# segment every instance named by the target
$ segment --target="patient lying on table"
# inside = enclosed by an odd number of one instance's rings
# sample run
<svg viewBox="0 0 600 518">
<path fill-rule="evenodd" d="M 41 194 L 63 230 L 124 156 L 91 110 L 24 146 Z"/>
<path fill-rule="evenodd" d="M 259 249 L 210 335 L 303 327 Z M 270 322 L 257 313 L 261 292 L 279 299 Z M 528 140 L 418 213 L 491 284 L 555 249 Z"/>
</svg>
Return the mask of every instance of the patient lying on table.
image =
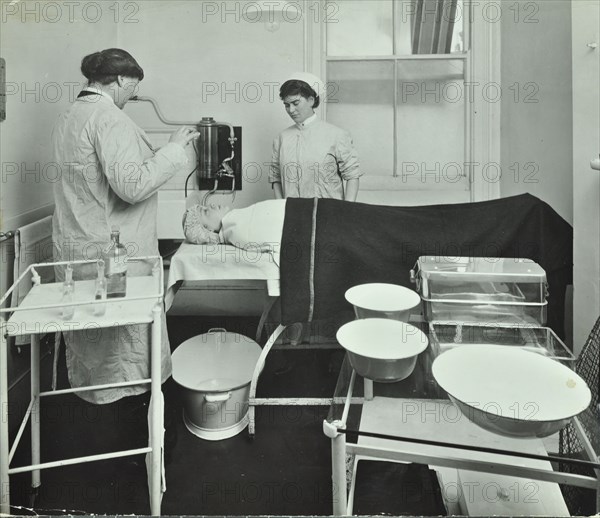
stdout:
<svg viewBox="0 0 600 518">
<path fill-rule="evenodd" d="M 481 202 L 425 206 L 382 206 L 328 199 L 292 198 L 259 202 L 247 208 L 231 210 L 227 207 L 191 207 L 184 219 L 184 231 L 188 242 L 200 244 L 229 243 L 239 248 L 270 252 L 280 271 L 282 322 L 286 324 L 324 319 L 347 309 L 344 291 L 357 284 L 384 282 L 415 288 L 410 279 L 410 270 L 421 255 L 446 255 L 484 257 L 526 257 L 536 262 L 546 271 L 550 293 L 554 295 L 548 299 L 548 325 L 560 335 L 564 333 L 564 304 L 566 287 L 572 280 L 572 227 L 545 202 L 529 194 Z"/>
<path fill-rule="evenodd" d="M 277 256 L 279 255 L 285 214 L 286 200 L 269 200 L 256 203 L 246 208 L 236 209 L 222 205 L 194 205 L 186 211 L 183 220 L 183 229 L 187 241 L 194 244 L 214 244 L 221 243 L 230 244 L 239 248 L 259 251 L 270 252 Z"/>
</svg>

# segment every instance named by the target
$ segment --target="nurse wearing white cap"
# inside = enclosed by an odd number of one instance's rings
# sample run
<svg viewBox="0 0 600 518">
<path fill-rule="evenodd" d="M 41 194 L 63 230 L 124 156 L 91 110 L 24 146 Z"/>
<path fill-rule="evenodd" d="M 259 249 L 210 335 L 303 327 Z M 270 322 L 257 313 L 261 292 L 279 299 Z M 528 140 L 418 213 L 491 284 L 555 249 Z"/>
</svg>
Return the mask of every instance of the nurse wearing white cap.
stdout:
<svg viewBox="0 0 600 518">
<path fill-rule="evenodd" d="M 280 89 L 280 96 L 287 112 L 294 124 L 282 132 L 274 141 L 269 180 L 273 187 L 276 198 L 300 197 L 307 198 L 331 198 L 350 201 L 355 201 L 358 193 L 360 172 L 358 156 L 354 148 L 350 134 L 344 130 L 319 119 L 315 111 L 325 94 L 325 85 L 318 77 L 307 73 L 295 73 L 284 82 Z"/>
</svg>

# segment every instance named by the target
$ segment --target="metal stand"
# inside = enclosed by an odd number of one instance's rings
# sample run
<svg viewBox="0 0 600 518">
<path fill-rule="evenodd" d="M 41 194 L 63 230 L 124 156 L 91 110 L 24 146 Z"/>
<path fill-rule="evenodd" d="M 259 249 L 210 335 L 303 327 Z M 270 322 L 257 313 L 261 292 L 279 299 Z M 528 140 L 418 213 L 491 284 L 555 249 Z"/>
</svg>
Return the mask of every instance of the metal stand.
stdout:
<svg viewBox="0 0 600 518">
<path fill-rule="evenodd" d="M 267 319 L 275 303 L 279 297 L 277 296 L 272 296 L 268 295 L 264 305 L 263 311 L 260 318 L 257 329 L 256 336 L 256 342 L 260 343 L 262 336 L 263 329 Z"/>
<path fill-rule="evenodd" d="M 150 496 L 151 511 L 153 515 L 160 515 L 161 499 L 161 482 L 162 462 L 163 458 L 161 449 L 164 424 L 164 413 L 160 402 L 162 397 L 161 393 L 161 352 L 160 348 L 162 331 L 161 328 L 161 319 L 162 307 L 156 304 L 152 311 L 153 317 L 152 330 L 151 363 L 151 403 L 149 411 L 151 412 L 151 467 Z"/>
<path fill-rule="evenodd" d="M 69 264 L 64 262 L 31 265 L 17 280 L 0 300 L 0 514 L 10 514 L 10 496 L 9 475 L 31 471 L 31 484 L 34 491 L 41 486 L 40 470 L 44 469 L 145 453 L 151 453 L 150 500 L 151 514 L 160 515 L 161 493 L 163 413 L 161 387 L 161 346 L 162 324 L 161 320 L 163 295 L 162 260 L 159 256 L 134 258 L 135 261 L 153 261 L 158 275 L 128 278 L 128 297 L 100 301 L 108 306 L 119 304 L 119 309 L 104 317 L 95 317 L 97 327 L 102 328 L 131 324 L 151 324 L 151 378 L 131 381 L 44 392 L 40 391 L 40 334 L 45 334 L 49 328 L 62 331 L 83 329 L 87 322 L 63 322 L 56 314 L 63 306 L 75 306 L 81 311 L 89 310 L 94 303 L 94 281 L 78 281 L 78 289 L 81 299 L 68 304 L 59 303 L 60 283 L 41 284 L 35 268 L 51 267 Z M 41 463 L 40 418 L 40 398 L 45 397 L 94 390 L 146 384 L 151 385 L 150 426 L 151 446 Z M 31 400 L 12 446 L 9 445 L 8 421 L 8 357 L 6 337 L 30 334 L 33 328 L 37 332 L 31 333 Z M 31 425 L 31 465 L 10 468 L 10 464 L 29 420 Z M 26 278 L 37 279 L 32 289 L 18 307 L 8 308 L 1 307 L 18 284 Z M 96 261 L 74 261 L 70 264 L 94 263 Z M 7 322 L 4 318 L 5 313 L 13 313 Z"/>
<path fill-rule="evenodd" d="M 377 432 L 378 436 L 365 441 L 347 442 L 345 434 L 339 429 L 346 429 L 350 406 L 358 401 L 352 395 L 355 388 L 355 373 L 352 369 L 349 383 L 336 390 L 335 403 L 346 395 L 343 410 L 339 418 L 323 422 L 323 433 L 331 440 L 333 496 L 333 516 L 347 516 L 352 514 L 352 487 L 349 495 L 346 473 L 346 455 L 396 462 L 410 462 L 431 466 L 435 469 L 447 468 L 472 472 L 487 473 L 529 480 L 569 485 L 591 489 L 596 492 L 596 512 L 600 512 L 600 469 L 594 468 L 596 477 L 553 470 L 550 460 L 556 461 L 556 457 L 548 457 L 534 450 L 534 441 L 526 441 L 516 448 L 514 440 L 502 448 L 491 443 L 489 434 L 478 435 L 478 428 L 467 421 L 439 420 L 436 416 L 445 415 L 446 411 L 418 406 L 423 404 L 438 405 L 440 409 L 445 405 L 452 405 L 448 400 L 420 399 L 398 399 L 393 403 L 376 407 L 382 418 L 375 421 L 380 428 L 373 430 L 363 426 L 367 405 L 374 400 L 372 391 L 366 387 L 371 384 L 364 383 L 365 396 L 362 402 L 361 422 L 353 430 L 366 436 L 371 432 Z M 599 459 L 578 418 L 574 417 L 572 423 L 584 447 L 584 452 L 592 463 L 598 463 Z M 421 409 L 414 414 L 405 413 L 402 429 L 402 438 L 380 427 L 387 422 L 395 432 L 398 422 L 391 416 L 398 415 L 408 406 Z M 476 438 L 481 440 L 471 445 L 448 442 L 447 436 Z M 526 499 L 515 503 L 521 505 L 527 503 Z M 582 462 L 582 459 L 570 459 L 574 462 Z M 542 500 L 545 504 L 550 505 L 549 500 Z M 429 415 L 429 419 L 422 418 Z"/>
<path fill-rule="evenodd" d="M 255 397 L 257 388 L 258 378 L 263 370 L 266 358 L 276 341 L 286 328 L 287 326 L 279 325 L 269 338 L 263 348 L 255 367 L 250 386 L 249 397 L 249 417 L 248 432 L 251 437 L 253 437 L 255 433 L 255 406 L 261 402 Z"/>
<path fill-rule="evenodd" d="M 248 432 L 250 437 L 253 438 L 255 434 L 255 406 L 288 406 L 292 405 L 311 406 L 326 406 L 332 404 L 333 398 L 309 398 L 305 397 L 289 398 L 257 398 L 256 394 L 258 379 L 264 367 L 266 358 L 277 340 L 286 328 L 286 326 L 280 324 L 272 334 L 263 348 L 260 356 L 255 367 L 250 386 L 249 397 L 249 417 Z"/>
<path fill-rule="evenodd" d="M 6 323 L 3 318 L 0 318 L 0 405 L 1 403 L 0 414 L 0 514 L 5 515 L 10 515 L 10 497 L 9 474 L 9 447 L 8 438 L 9 434 L 8 419 L 8 408 L 6 404 L 8 391 L 8 356 L 6 334 Z"/>
<path fill-rule="evenodd" d="M 336 428 L 344 426 L 343 422 L 337 421 L 330 423 L 324 420 L 323 427 L 325 435 L 331 438 L 332 458 L 333 506 L 333 516 L 343 516 L 348 514 L 347 509 L 348 496 L 347 489 L 346 466 L 346 438 L 345 434 L 339 433 Z"/>
</svg>

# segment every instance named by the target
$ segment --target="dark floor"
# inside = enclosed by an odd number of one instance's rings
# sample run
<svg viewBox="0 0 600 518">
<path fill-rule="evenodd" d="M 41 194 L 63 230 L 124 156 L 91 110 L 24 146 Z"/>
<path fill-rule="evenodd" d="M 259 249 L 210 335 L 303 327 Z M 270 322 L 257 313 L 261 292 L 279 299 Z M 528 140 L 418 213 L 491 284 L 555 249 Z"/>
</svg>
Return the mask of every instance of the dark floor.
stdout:
<svg viewBox="0 0 600 518">
<path fill-rule="evenodd" d="M 177 385 L 169 384 L 166 388 L 166 402 L 173 416 L 178 439 L 166 466 L 167 489 L 162 502 L 162 514 L 231 515 L 326 515 L 332 512 L 332 497 L 329 441 L 322 432 L 322 422 L 329 407 L 267 406 L 257 408 L 255 438 L 251 441 L 246 431 L 230 439 L 212 442 L 197 438 L 186 429 L 181 419 L 182 409 Z M 144 457 L 138 456 L 42 470 L 42 485 L 34 499 L 31 494 L 29 474 L 12 475 L 11 480 L 11 502 L 14 514 L 29 514 L 28 509 L 34 508 L 37 514 L 150 514 Z M 72 394 L 42 399 L 42 462 L 71 457 L 144 446 L 144 411 L 134 405 L 89 405 Z M 272 350 L 258 387 L 258 397 L 332 397 L 342 355 L 341 350 Z M 172 349 L 186 339 L 216 327 L 226 327 L 230 331 L 254 337 L 257 321 L 248 319 L 230 319 L 226 322 L 186 317 L 168 319 Z M 16 466 L 30 461 L 27 446 L 28 429 L 12 464 Z M 59 388 L 68 387 L 63 352 L 59 362 Z"/>
</svg>

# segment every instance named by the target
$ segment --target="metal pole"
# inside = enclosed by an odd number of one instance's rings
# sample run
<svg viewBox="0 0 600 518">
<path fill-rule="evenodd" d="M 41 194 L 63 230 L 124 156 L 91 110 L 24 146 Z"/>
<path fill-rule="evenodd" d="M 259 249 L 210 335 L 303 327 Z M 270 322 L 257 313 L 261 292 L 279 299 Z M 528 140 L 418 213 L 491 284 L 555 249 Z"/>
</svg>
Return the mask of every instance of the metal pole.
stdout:
<svg viewBox="0 0 600 518">
<path fill-rule="evenodd" d="M 280 335 L 285 330 L 286 326 L 280 324 L 269 338 L 263 348 L 255 367 L 250 385 L 249 396 L 249 406 L 248 413 L 249 419 L 248 430 L 250 437 L 253 437 L 255 433 L 255 405 L 254 401 L 256 394 L 258 379 L 264 367 L 266 357 Z"/>
<path fill-rule="evenodd" d="M 596 494 L 596 514 L 599 514 L 600 512 L 600 477 L 597 477 Z M 600 460 L 599 458 L 597 461 Z"/>
<path fill-rule="evenodd" d="M 0 315 L 0 514 L 6 515 L 10 515 L 10 505 L 9 468 L 9 432 L 8 419 L 9 415 L 8 408 L 8 386 L 7 341 L 5 335 L 5 319 Z"/>
<path fill-rule="evenodd" d="M 28 472 L 36 470 L 46 469 L 85 463 L 109 459 L 119 458 L 151 452 L 151 447 L 144 447 L 146 448 L 141 448 L 126 450 L 94 455 L 85 456 L 54 461 L 34 465 L 22 466 L 9 469 L 9 474 L 16 474 Z"/>
<path fill-rule="evenodd" d="M 346 468 L 346 435 L 338 433 L 336 436 L 331 438 L 332 456 L 333 512 L 333 516 L 343 516 L 347 515 L 347 491 Z"/>
<path fill-rule="evenodd" d="M 41 459 L 40 440 L 40 368 L 40 340 L 38 334 L 31 334 L 31 355 L 30 362 L 31 368 L 30 379 L 32 406 L 31 419 L 31 451 L 32 465 L 40 464 Z M 32 473 L 32 487 L 35 491 L 41 484 L 40 475 L 40 470 L 34 470 Z"/>
<path fill-rule="evenodd" d="M 267 319 L 275 303 L 279 297 L 268 296 L 265 302 L 262 314 L 259 321 L 256 334 L 256 342 L 259 343 L 262 337 L 262 332 Z"/>
<path fill-rule="evenodd" d="M 160 516 L 161 496 L 161 490 L 162 454 L 161 450 L 162 442 L 161 438 L 163 433 L 164 425 L 163 421 L 164 417 L 160 400 L 162 396 L 161 391 L 161 351 L 162 343 L 161 328 L 162 310 L 161 306 L 157 304 L 153 309 L 152 337 L 151 342 L 151 419 L 151 479 L 150 488 L 151 510 L 152 515 L 156 516 Z"/>
<path fill-rule="evenodd" d="M 364 397 L 365 401 L 370 401 L 374 398 L 373 391 L 373 381 L 369 379 L 365 378 L 364 379 Z"/>
</svg>

